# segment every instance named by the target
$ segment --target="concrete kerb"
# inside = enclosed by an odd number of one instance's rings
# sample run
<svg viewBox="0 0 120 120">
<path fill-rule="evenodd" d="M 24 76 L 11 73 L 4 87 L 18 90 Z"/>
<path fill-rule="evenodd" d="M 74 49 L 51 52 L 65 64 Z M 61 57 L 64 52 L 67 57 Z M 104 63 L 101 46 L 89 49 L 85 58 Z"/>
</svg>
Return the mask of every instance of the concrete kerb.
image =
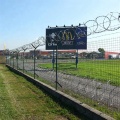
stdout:
<svg viewBox="0 0 120 120">
<path fill-rule="evenodd" d="M 84 115 L 90 119 L 93 120 L 115 120 L 115 119 L 95 109 L 83 103 L 82 103 L 74 98 L 60 91 L 56 90 L 52 87 L 36 79 L 34 79 L 28 75 L 23 73 L 20 71 L 13 68 L 8 65 L 6 65 L 9 69 L 18 74 L 24 77 L 29 81 L 31 82 L 35 85 L 44 90 L 52 96 L 59 100 L 65 104 L 71 107 L 77 112 Z"/>
</svg>

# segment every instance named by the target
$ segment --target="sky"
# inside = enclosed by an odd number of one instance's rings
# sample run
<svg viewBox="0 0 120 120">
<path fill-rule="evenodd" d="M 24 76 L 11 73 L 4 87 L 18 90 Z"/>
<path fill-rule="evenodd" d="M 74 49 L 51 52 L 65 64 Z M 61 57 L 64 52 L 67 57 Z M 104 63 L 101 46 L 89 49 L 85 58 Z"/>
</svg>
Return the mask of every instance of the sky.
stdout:
<svg viewBox="0 0 120 120">
<path fill-rule="evenodd" d="M 97 17 L 99 16 L 106 15 L 111 12 L 116 12 L 120 13 L 120 0 L 0 0 L 0 50 L 5 49 L 5 48 L 11 50 L 33 42 L 39 38 L 37 37 L 44 36 L 45 38 L 46 29 L 48 25 L 52 27 L 67 25 L 65 26 L 77 25 L 84 23 L 89 20 L 93 20 Z M 90 46 L 94 43 L 95 44 L 99 42 L 95 42 L 96 38 L 93 37 L 99 36 L 102 34 L 95 34 L 96 36 L 92 35 L 88 37 L 88 42 L 90 43 L 89 47 Z M 116 33 L 111 35 L 111 39 L 113 37 L 118 37 L 120 33 L 120 30 L 115 30 Z M 104 44 L 103 39 L 107 39 L 105 35 L 104 38 L 97 37 L 103 41 L 103 42 L 100 43 Z M 115 44 L 118 48 L 117 44 L 118 46 L 120 40 L 117 40 L 116 44 Z M 102 33 L 105 34 L 111 34 L 111 32 L 106 32 L 108 33 Z M 113 43 L 109 42 L 109 46 L 114 44 Z M 39 49 L 45 49 L 45 47 L 44 46 Z M 110 38 L 110 35 L 106 36 Z M 90 47 L 87 48 L 91 49 Z"/>
</svg>

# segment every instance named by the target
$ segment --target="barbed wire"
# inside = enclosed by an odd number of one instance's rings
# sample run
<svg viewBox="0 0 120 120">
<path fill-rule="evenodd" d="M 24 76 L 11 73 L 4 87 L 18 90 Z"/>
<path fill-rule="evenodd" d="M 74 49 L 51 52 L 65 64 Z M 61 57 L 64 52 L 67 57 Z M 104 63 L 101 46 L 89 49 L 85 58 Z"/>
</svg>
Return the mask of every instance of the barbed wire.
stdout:
<svg viewBox="0 0 120 120">
<path fill-rule="evenodd" d="M 42 35 L 42 37 L 40 37 L 35 41 L 31 43 L 32 47 L 36 49 L 37 47 L 45 45 L 45 39 Z"/>
<path fill-rule="evenodd" d="M 37 47 L 45 45 L 45 38 L 42 36 L 40 37 L 35 41 L 29 44 L 24 45 L 18 48 L 11 50 L 9 51 L 11 52 L 15 51 L 18 52 L 25 51 L 29 49 L 36 49 Z"/>
<path fill-rule="evenodd" d="M 95 33 L 100 33 L 106 31 L 112 31 L 116 30 L 120 28 L 120 18 L 120 13 L 116 12 L 111 12 L 105 16 L 99 16 L 94 20 L 88 20 L 85 24 L 84 22 L 85 27 L 86 25 L 88 29 L 87 33 L 88 31 L 87 36 L 88 36 Z M 115 27 L 116 24 L 118 24 L 119 26 L 117 26 Z M 92 26 L 89 25 L 93 24 L 92 25 Z M 113 28 L 111 27 L 114 26 Z"/>
<path fill-rule="evenodd" d="M 114 31 L 119 29 L 120 27 L 120 13 L 116 12 L 112 12 L 108 13 L 106 16 L 102 15 L 104 16 L 100 16 L 96 17 L 94 20 L 89 20 L 84 23 L 74 26 L 73 25 L 69 26 L 65 26 L 64 24 L 64 26 L 48 27 L 49 29 L 58 28 L 67 28 L 67 29 L 59 31 L 60 32 L 55 32 L 53 36 L 51 37 L 51 35 L 46 36 L 46 38 L 42 36 L 40 37 L 35 41 L 29 44 L 24 45 L 11 51 L 11 52 L 14 51 L 21 51 L 29 49 L 36 49 L 37 47 L 45 45 L 45 42 L 47 42 L 47 38 L 49 38 L 54 41 L 64 40 L 69 39 L 67 40 L 71 39 L 72 40 L 77 36 L 78 40 L 81 36 L 89 36 L 93 34 L 100 33 L 107 31 Z M 83 31 L 79 28 L 82 27 L 87 27 L 87 31 Z M 66 36 L 65 38 L 65 34 L 69 34 Z M 56 36 L 56 37 L 52 37 L 54 36 Z M 73 28 L 75 29 L 70 29 Z M 57 39 L 54 39 L 55 38 Z"/>
</svg>

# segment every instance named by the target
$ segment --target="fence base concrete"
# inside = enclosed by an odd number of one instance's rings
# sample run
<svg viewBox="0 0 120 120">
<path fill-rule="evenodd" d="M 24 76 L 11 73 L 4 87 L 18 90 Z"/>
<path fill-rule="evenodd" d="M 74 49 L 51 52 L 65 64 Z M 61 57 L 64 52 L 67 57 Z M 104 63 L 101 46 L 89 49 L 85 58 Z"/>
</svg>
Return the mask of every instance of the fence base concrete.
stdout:
<svg viewBox="0 0 120 120">
<path fill-rule="evenodd" d="M 82 114 L 88 118 L 92 120 L 114 120 L 113 118 L 93 108 L 83 103 L 82 103 L 79 101 L 66 94 L 63 93 L 63 92 L 56 90 L 50 86 L 44 83 L 39 81 L 40 80 L 34 79 L 28 75 L 23 73 L 20 71 L 15 69 L 8 65 L 6 65 L 9 69 L 17 74 L 18 74 L 24 77 L 29 81 L 33 83 L 35 85 L 41 89 L 42 89 L 48 93 L 50 95 L 59 100 L 65 104 L 69 106 L 74 109 L 77 113 L 78 114 Z"/>
</svg>

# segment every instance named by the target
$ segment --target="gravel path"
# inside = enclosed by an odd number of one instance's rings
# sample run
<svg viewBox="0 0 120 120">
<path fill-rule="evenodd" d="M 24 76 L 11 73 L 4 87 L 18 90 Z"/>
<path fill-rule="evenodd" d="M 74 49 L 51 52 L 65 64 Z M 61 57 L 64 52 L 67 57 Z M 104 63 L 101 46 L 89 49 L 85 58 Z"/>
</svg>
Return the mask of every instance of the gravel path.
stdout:
<svg viewBox="0 0 120 120">
<path fill-rule="evenodd" d="M 106 83 L 102 83 L 95 80 L 88 79 L 84 78 L 81 78 L 76 76 L 70 75 L 66 75 L 68 74 L 58 72 L 58 81 L 59 83 L 62 87 L 62 89 L 71 90 L 76 93 L 78 93 L 85 96 L 96 100 L 100 103 L 107 104 L 107 106 L 111 106 L 116 108 L 120 110 L 120 87 L 114 86 L 109 84 L 110 81 L 109 81 Z M 56 79 L 56 75 L 55 71 L 46 69 L 39 68 L 37 67 L 38 63 L 36 63 L 36 74 L 41 77 L 55 84 Z M 29 73 L 34 73 L 34 67 L 33 63 L 30 63 L 26 62 L 24 68 L 25 70 L 31 72 Z M 22 69 L 23 69 L 23 62 L 21 61 L 19 61 L 19 68 Z"/>
</svg>

